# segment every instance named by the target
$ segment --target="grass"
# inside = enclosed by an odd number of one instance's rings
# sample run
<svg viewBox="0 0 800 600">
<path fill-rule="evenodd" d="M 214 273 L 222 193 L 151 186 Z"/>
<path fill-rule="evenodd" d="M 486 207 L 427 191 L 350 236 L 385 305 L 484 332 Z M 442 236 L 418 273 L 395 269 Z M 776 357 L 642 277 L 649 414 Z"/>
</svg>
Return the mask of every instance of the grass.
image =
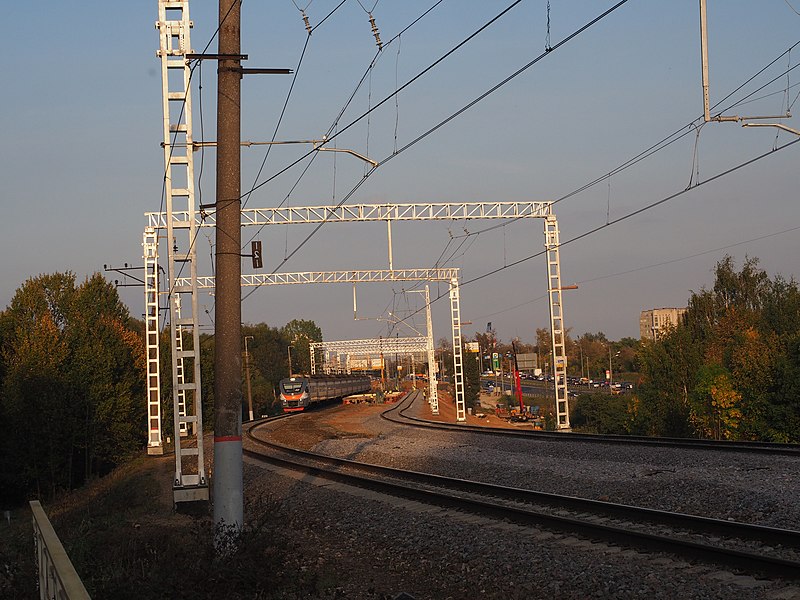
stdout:
<svg viewBox="0 0 800 600">
<path fill-rule="evenodd" d="M 245 513 L 251 521 L 243 532 L 236 550 L 221 558 L 215 551 L 213 522 L 210 515 L 189 516 L 172 511 L 172 492 L 169 488 L 171 457 L 141 459 L 122 467 L 107 477 L 45 505 L 45 510 L 92 598 L 137 599 L 198 599 L 209 598 L 244 599 L 301 598 L 313 597 L 335 585 L 335 574 L 301 570 L 293 557 L 303 554 L 287 531 L 291 518 L 277 500 L 269 496 L 247 502 Z M 32 529 L 29 510 L 21 509 L 14 513 L 11 525 L 0 524 L 0 599 L 37 598 Z"/>
</svg>

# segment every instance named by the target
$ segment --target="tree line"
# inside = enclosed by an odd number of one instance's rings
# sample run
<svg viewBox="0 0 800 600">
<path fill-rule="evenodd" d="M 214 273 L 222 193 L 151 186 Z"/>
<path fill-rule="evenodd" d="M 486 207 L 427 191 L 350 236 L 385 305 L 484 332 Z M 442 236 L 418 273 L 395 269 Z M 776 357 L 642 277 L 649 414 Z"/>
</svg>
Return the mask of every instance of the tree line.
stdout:
<svg viewBox="0 0 800 600">
<path fill-rule="evenodd" d="M 657 340 L 647 341 L 625 338 L 612 342 L 601 332 L 574 337 L 565 333 L 568 376 L 604 380 L 609 370 L 615 381 L 623 380 L 636 383 L 635 393 L 613 396 L 606 393 L 591 393 L 578 386 L 579 396 L 570 398 L 572 428 L 603 433 L 704 438 L 726 440 L 800 441 L 800 291 L 796 282 L 778 275 L 772 278 L 760 268 L 757 258 L 746 258 L 739 270 L 729 255 L 715 265 L 713 287 L 689 294 L 687 311 L 681 321 L 661 331 Z M 513 368 L 513 351 L 511 343 L 503 343 L 491 329 L 473 336 L 482 349 L 479 358 L 485 369 L 491 370 L 491 353 L 498 352 L 504 372 Z M 552 373 L 550 330 L 537 328 L 535 344 L 515 340 L 516 351 L 536 353 L 543 374 Z M 448 348 L 440 341 L 443 353 Z"/>
<path fill-rule="evenodd" d="M 571 401 L 573 427 L 607 433 L 703 437 L 717 439 L 798 442 L 800 422 L 800 289 L 795 281 L 766 275 L 755 258 L 747 258 L 739 271 L 730 256 L 715 264 L 713 288 L 690 294 L 686 317 L 651 343 L 632 339 L 608 340 L 602 332 L 565 339 L 569 375 L 602 379 L 609 366 L 618 378 L 637 381 L 636 393 L 619 396 L 584 394 Z M 146 443 L 146 412 L 144 322 L 131 317 L 113 285 L 97 273 L 79 284 L 70 272 L 32 277 L 17 290 L 9 306 L 0 313 L 0 504 L 14 504 L 31 497 L 47 497 L 101 475 L 142 450 Z M 281 411 L 275 390 L 278 381 L 289 374 L 289 359 L 294 373 L 310 373 L 309 343 L 322 340 L 322 332 L 313 321 L 295 319 L 281 328 L 264 324 L 244 325 L 254 413 L 258 416 Z M 492 330 L 474 335 L 482 350 L 478 354 L 463 352 L 467 407 L 477 406 L 480 387 L 479 370 L 492 368 L 486 357 L 497 351 L 509 369 L 512 345 L 501 342 Z M 213 335 L 200 335 L 204 424 L 207 430 L 213 422 Z M 169 332 L 161 335 L 162 423 L 166 435 L 173 435 Z M 537 329 L 535 343 L 515 342 L 516 352 L 535 352 L 544 371 L 549 369 L 550 331 Z M 437 352 L 446 372 L 452 370 L 452 347 L 440 339 Z"/>
<path fill-rule="evenodd" d="M 142 446 L 145 429 L 144 377 L 145 359 L 141 324 L 131 319 L 114 286 L 97 273 L 78 285 L 73 273 L 59 273 L 30 278 L 15 294 L 8 308 L 0 314 L 0 431 L 0 503 L 17 503 L 31 496 L 48 497 L 60 490 L 76 488 L 90 477 L 105 473 Z"/>
<path fill-rule="evenodd" d="M 0 313 L 0 435 L 0 506 L 14 506 L 32 497 L 45 498 L 79 486 L 92 477 L 101 476 L 133 456 L 140 454 L 147 443 L 144 322 L 132 317 L 113 286 L 98 272 L 79 284 L 72 272 L 41 275 L 29 279 L 17 290 L 8 307 Z M 310 373 L 309 343 L 322 340 L 322 332 L 313 321 L 296 319 L 279 328 L 263 324 L 243 325 L 242 334 L 247 337 L 253 408 L 257 416 L 281 411 L 274 391 L 279 380 L 288 375 L 289 351 L 294 373 Z M 169 328 L 160 338 L 162 425 L 165 437 L 173 435 L 173 410 Z M 202 334 L 200 344 L 204 425 L 207 430 L 213 425 L 213 335 Z"/>
<path fill-rule="evenodd" d="M 640 352 L 641 384 L 638 393 L 628 407 L 627 429 L 631 432 L 669 436 L 696 436 L 715 439 L 796 442 L 800 439 L 800 291 L 795 280 L 787 280 L 779 275 L 771 279 L 754 258 L 746 258 L 741 269 L 737 270 L 732 258 L 727 256 L 714 267 L 714 287 L 691 294 L 685 319 L 654 342 L 644 344 Z"/>
</svg>

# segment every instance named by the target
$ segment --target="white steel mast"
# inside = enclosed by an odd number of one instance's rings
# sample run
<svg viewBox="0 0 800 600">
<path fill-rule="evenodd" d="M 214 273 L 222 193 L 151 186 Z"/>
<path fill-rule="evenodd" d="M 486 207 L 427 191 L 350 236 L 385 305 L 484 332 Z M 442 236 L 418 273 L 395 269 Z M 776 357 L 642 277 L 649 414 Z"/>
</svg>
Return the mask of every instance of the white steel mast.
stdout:
<svg viewBox="0 0 800 600">
<path fill-rule="evenodd" d="M 161 60 L 164 164 L 164 198 L 166 205 L 166 227 L 168 250 L 168 271 L 174 427 L 175 465 L 173 488 L 175 502 L 208 500 L 209 495 L 204 463 L 200 363 L 200 352 L 197 283 L 197 261 L 194 241 L 197 233 L 192 146 L 191 70 L 185 56 L 191 53 L 190 31 L 193 25 L 189 18 L 188 1 L 158 0 L 159 17 L 156 26 L 159 31 L 160 46 L 157 54 Z M 176 211 L 185 216 L 185 221 L 173 219 Z M 187 278 L 180 285 L 177 280 L 181 277 Z M 184 440 L 181 433 L 185 431 L 187 435 Z"/>
</svg>

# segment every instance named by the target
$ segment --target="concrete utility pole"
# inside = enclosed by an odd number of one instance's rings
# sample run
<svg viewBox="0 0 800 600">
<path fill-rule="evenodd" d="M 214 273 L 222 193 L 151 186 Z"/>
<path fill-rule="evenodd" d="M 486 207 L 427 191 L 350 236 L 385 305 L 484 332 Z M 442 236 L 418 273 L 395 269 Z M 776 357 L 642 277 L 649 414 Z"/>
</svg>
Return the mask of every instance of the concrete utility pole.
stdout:
<svg viewBox="0 0 800 600">
<path fill-rule="evenodd" d="M 219 0 L 218 104 L 217 109 L 216 279 L 215 286 L 216 300 L 214 382 L 215 402 L 213 495 L 215 524 L 218 528 L 218 546 L 233 542 L 243 526 L 242 428 L 241 349 L 241 203 L 240 142 L 241 112 L 240 108 L 241 86 L 240 0 Z"/>
</svg>

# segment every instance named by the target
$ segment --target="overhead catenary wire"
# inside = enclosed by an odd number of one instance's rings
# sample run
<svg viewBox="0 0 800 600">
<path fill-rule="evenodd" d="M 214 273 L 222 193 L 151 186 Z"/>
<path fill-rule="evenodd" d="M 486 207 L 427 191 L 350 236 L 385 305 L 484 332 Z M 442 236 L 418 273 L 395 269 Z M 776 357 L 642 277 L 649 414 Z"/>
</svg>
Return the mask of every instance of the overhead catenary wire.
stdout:
<svg viewBox="0 0 800 600">
<path fill-rule="evenodd" d="M 577 188 L 553 200 L 554 205 L 578 195 L 613 176 L 630 168 L 696 131 L 698 126 L 702 125 L 702 116 L 698 116 L 689 123 L 681 127 L 604 174 Z M 746 86 L 793 49 L 800 45 L 800 41 L 797 41 L 718 102 L 711 109 L 716 110 L 718 106 Z M 788 70 L 783 72 L 746 96 L 742 99 L 730 105 L 720 112 L 726 112 L 733 108 L 768 96 L 752 99 L 751 96 L 787 74 Z M 509 224 L 518 221 L 521 217 L 515 217 L 505 221 L 470 233 L 469 235 L 480 235 L 504 227 Z M 800 65 L 795 65 L 792 70 Z"/>
<path fill-rule="evenodd" d="M 575 31 L 559 42 L 553 47 L 551 52 L 543 53 L 461 108 L 398 150 L 393 152 L 374 166 L 360 179 L 346 196 L 335 207 L 340 208 L 375 171 L 378 167 L 385 164 L 395 157 L 409 149 L 511 81 L 545 57 L 564 45 L 624 5 L 629 0 L 620 0 L 619 2 Z M 400 90 L 408 86 L 443 60 L 476 36 L 507 13 L 522 0 L 517 0 L 425 69 L 419 73 L 403 85 Z M 316 234 L 327 221 L 321 221 L 300 243 L 274 270 L 273 274 L 279 270 L 293 256 Z M 337 135 L 353 125 L 367 114 L 366 113 L 338 132 Z M 390 95 L 376 105 L 373 109 L 378 107 L 390 99 Z"/>
<path fill-rule="evenodd" d="M 586 189 L 600 182 L 610 178 L 614 174 L 622 170 L 626 169 L 654 153 L 658 150 L 671 144 L 692 131 L 692 127 L 697 128 L 698 119 L 695 119 L 689 126 L 689 130 L 677 138 L 675 138 L 683 128 L 671 134 L 634 157 L 611 171 L 576 190 L 557 199 L 554 204 L 562 200 L 569 198 Z M 791 52 L 800 42 L 799 40 L 783 52 L 755 74 L 749 78 L 742 84 L 736 88 L 715 105 L 715 108 L 739 91 L 774 64 L 784 56 Z M 503 267 L 499 268 L 463 283 L 461 285 L 466 285 L 501 271 L 515 266 L 520 263 L 542 255 L 545 252 L 539 252 L 509 264 L 505 264 L 505 258 Z M 745 98 L 734 103 L 727 108 L 723 112 L 742 104 L 749 98 L 762 89 L 787 74 L 797 66 L 790 67 L 782 73 L 746 96 Z M 612 222 L 608 222 L 604 225 L 594 229 L 576 238 L 560 243 L 561 246 L 591 234 L 613 224 L 636 214 L 641 211 L 626 215 Z M 505 228 L 505 226 L 520 219 L 515 218 L 508 221 L 474 232 L 467 233 L 466 236 L 475 236 L 499 228 Z M 736 170 L 766 156 L 771 153 L 766 153 L 751 161 L 746 162 L 734 168 Z M 684 192 L 679 193 L 641 210 L 646 210 L 679 195 Z M 697 185 L 707 183 L 728 173 L 724 173 L 704 182 L 699 182 L 699 171 L 698 176 Z M 773 152 L 781 149 L 797 142 L 799 140 L 795 140 L 781 147 L 773 147 Z M 690 184 L 683 192 L 689 191 L 692 187 L 690 179 Z M 439 294 L 434 301 L 439 300 L 444 294 Z M 453 241 L 453 237 L 451 233 L 451 238 L 445 248 Z M 784 233 L 795 230 L 793 228 L 779 233 Z M 515 307 L 516 308 L 528 303 L 527 302 Z M 735 244 L 729 247 L 732 247 L 739 244 Z M 772 237 L 770 235 L 762 237 Z"/>
<path fill-rule="evenodd" d="M 379 163 L 384 164 L 393 157 L 409 148 L 422 139 L 423 139 L 479 101 L 506 83 L 543 58 L 547 53 L 541 55 L 488 91 L 437 125 L 430 129 L 414 140 Z M 672 196 L 661 200 L 654 204 L 634 212 L 622 216 L 617 219 L 609 220 L 605 224 L 577 237 L 562 243 L 561 246 L 596 232 L 604 228 L 615 224 L 643 211 L 654 207 L 686 192 L 689 188 Z M 613 7 L 589 23 L 554 46 L 554 50 L 576 36 L 580 32 L 585 30 L 592 24 L 597 22 L 627 2 L 624 0 Z M 463 283 L 462 286 L 473 282 L 531 259 L 537 256 L 541 256 L 544 252 L 540 252 L 509 264 L 505 264 L 500 268 Z M 708 180 L 701 182 L 698 181 L 695 187 L 713 181 L 721 176 L 739 169 L 768 155 L 768 153 L 742 164 L 725 173 L 715 176 Z M 778 57 L 752 77 L 725 97 L 720 103 L 725 101 L 764 71 L 771 65 L 781 57 Z M 325 223 L 320 223 L 310 235 L 289 255 L 284 260 L 276 269 L 273 273 L 280 269 L 285 262 L 301 248 L 321 227 Z M 623 168 L 627 168 L 642 159 L 643 156 L 661 145 L 663 141 L 636 156 L 634 162 L 630 161 L 624 164 Z M 355 186 L 348 196 L 352 194 L 355 190 L 363 184 L 367 177 L 373 173 L 375 169 L 374 168 L 369 172 Z M 677 141 L 675 137 L 681 130 L 672 134 L 665 139 L 668 145 Z M 610 173 L 594 181 L 591 185 L 593 185 L 608 178 L 612 174 L 622 169 L 618 168 Z M 796 140 L 781 147 L 775 148 L 772 152 L 782 149 L 789 145 L 796 143 Z M 559 199 L 555 202 L 568 198 L 576 193 L 574 192 Z M 752 92 L 747 98 L 758 92 Z M 686 135 L 685 131 L 678 139 Z M 781 56 L 785 55 L 788 50 L 781 54 Z M 346 201 L 347 196 L 339 205 Z M 443 296 L 439 295 L 436 299 L 437 300 Z M 588 183 L 582 190 L 589 186 Z M 766 86 L 762 86 L 759 90 L 764 88 Z M 506 223 L 498 226 L 503 226 L 508 223 Z M 736 106 L 736 102 L 731 106 Z"/>
<path fill-rule="evenodd" d="M 309 42 L 311 38 L 310 32 L 306 38 L 296 67 L 283 105 L 277 122 L 272 135 L 271 142 L 275 141 L 281 124 L 285 115 L 287 107 L 289 102 L 308 47 Z M 257 182 L 266 165 L 272 146 L 270 143 L 265 151 L 265 155 L 259 168 L 254 181 Z M 253 188 L 245 195 L 243 200 L 242 209 L 246 208 L 248 202 L 252 194 Z"/>
<path fill-rule="evenodd" d="M 379 102 L 368 111 L 362 114 L 340 129 L 334 134 L 328 137 L 325 143 L 328 143 L 360 122 L 372 112 L 376 110 L 392 99 L 396 94 L 402 91 L 414 83 L 491 26 L 504 16 L 523 0 L 516 0 L 494 17 L 410 79 L 394 92 Z M 298 164 L 318 150 L 314 149 L 309 151 L 272 175 L 263 182 L 253 187 L 249 193 L 262 187 Z M 622 0 L 622 4 L 629 0 Z"/>
<path fill-rule="evenodd" d="M 617 222 L 622 219 L 618 219 L 618 220 L 613 221 L 606 224 L 605 226 L 608 226 L 613 224 Z M 708 180 L 704 182 L 702 182 L 703 184 L 713 180 L 713 178 L 710 180 Z M 777 149 L 776 150 L 784 148 L 786 146 L 783 146 Z M 362 181 L 358 184 L 356 185 L 360 185 L 362 182 L 363 184 L 363 178 Z M 469 283 L 475 280 L 469 280 L 471 281 L 466 283 Z M 513 264 L 512 262 L 512 265 L 508 265 L 509 267 L 514 265 Z M 561 245 L 563 245 L 569 242 L 563 242 L 565 243 Z M 627 219 L 627 215 L 626 217 L 622 217 Z M 633 215 L 628 215 L 628 216 L 632 216 Z M 792 143 L 794 143 L 793 141 Z M 563 197 L 562 199 L 564 199 Z M 541 254 L 540 252 L 539 254 Z M 698 183 L 699 185 L 699 182 Z"/>
<path fill-rule="evenodd" d="M 329 137 L 326 143 L 330 142 L 339 135 L 356 124 L 374 110 L 387 102 L 397 93 L 413 83 L 486 29 L 507 13 L 523 0 L 516 0 L 498 14 L 475 31 L 466 38 L 412 78 L 392 94 L 383 99 L 374 107 Z M 324 226 L 327 221 L 323 221 L 316 226 L 281 262 L 272 272 L 272 274 L 277 272 Z M 363 184 L 376 170 L 378 166 L 373 166 L 336 205 L 336 209 L 343 205 Z M 311 150 L 271 177 L 251 189 L 249 193 L 261 187 L 279 175 L 283 173 L 309 156 L 317 150 Z M 252 295 L 260 286 L 255 288 L 242 297 L 242 302 Z M 393 157 L 413 145 L 412 144 L 392 154 Z M 622 0 L 619 5 L 623 4 L 629 0 Z"/>
<path fill-rule="evenodd" d="M 341 0 L 337 6 L 332 10 L 315 26 L 309 31 L 306 39 L 301 57 L 298 63 L 298 67 L 295 71 L 295 75 L 292 82 L 287 98 L 281 113 L 281 118 L 280 118 L 274 134 L 273 140 L 277 132 L 279 125 L 287 106 L 289 98 L 297 76 L 302 59 L 308 44 L 308 39 L 313 31 L 319 27 L 333 15 L 347 0 Z M 403 29 L 398 35 L 391 39 L 389 43 L 399 38 L 400 34 L 406 31 L 417 23 L 439 5 L 444 0 L 439 0 L 430 7 Z M 219 24 L 201 53 L 205 53 L 215 38 L 218 34 L 221 27 L 231 13 L 235 5 L 233 4 Z M 163 179 L 161 206 L 159 212 L 163 212 L 163 205 L 165 200 L 166 190 L 166 178 L 167 172 L 165 169 L 164 180 Z M 194 70 L 201 61 L 197 61 L 197 63 L 190 68 L 189 78 L 187 84 L 186 93 L 188 94 L 190 87 Z M 245 195 L 239 197 L 240 199 L 246 197 L 249 199 L 251 193 L 261 186 L 254 185 Z M 197 232 L 192 240 L 190 240 L 190 245 L 189 252 L 193 248 L 197 238 Z M 186 101 L 186 97 L 184 97 L 181 109 L 181 114 L 182 116 Z M 361 81 L 354 92 L 351 98 L 354 97 L 357 90 L 364 78 Z M 331 131 L 335 128 L 338 121 L 338 117 L 337 120 L 331 127 Z M 350 101 L 349 100 L 339 117 L 340 118 Z M 178 277 L 182 272 L 184 265 L 181 265 Z M 363 182 L 371 173 L 367 173 L 362 181 Z M 246 299 L 251 294 L 247 294 L 242 300 Z M 171 295 L 173 289 L 169 289 L 169 294 Z M 243 4 L 243 0 L 240 0 L 239 5 Z M 312 0 L 311 0 L 306 7 L 310 6 Z M 368 68 L 365 75 L 370 72 Z M 176 138 L 173 138 L 173 148 L 174 146 L 174 142 Z M 372 64 L 374 64 L 375 59 L 373 59 Z M 264 164 L 266 161 L 266 157 L 265 155 Z M 177 136 L 177 131 L 174 135 Z M 269 153 L 267 150 L 267 157 Z M 400 90 L 396 90 L 396 93 Z M 337 135 L 342 132 L 338 132 Z M 354 188 L 354 191 L 358 188 Z M 287 258 L 284 260 L 288 260 L 288 256 Z M 263 169 L 263 162 L 262 167 Z"/>
<path fill-rule="evenodd" d="M 347 0 L 341 0 L 337 6 L 332 9 L 318 24 L 312 27 L 310 34 L 317 29 L 335 13 Z"/>
<path fill-rule="evenodd" d="M 784 0 L 787 5 L 795 14 L 800 15 L 800 11 L 799 13 L 797 9 L 793 8 L 795 7 L 788 1 L 790 0 Z"/>
<path fill-rule="evenodd" d="M 579 286 L 594 282 L 622 276 L 684 261 L 729 249 L 800 230 L 800 226 L 796 226 L 778 231 L 703 251 L 680 257 L 612 273 L 607 274 L 587 279 L 579 280 L 575 282 Z M 530 300 L 490 313 L 475 317 L 475 319 L 481 319 L 508 312 L 547 298 L 547 293 Z"/>
<path fill-rule="evenodd" d="M 325 139 L 332 139 L 331 135 L 336 129 L 342 117 L 371 72 L 382 52 L 377 51 L 346 101 L 324 135 Z M 290 167 L 310 156 L 310 159 L 290 189 L 276 208 L 280 208 L 285 205 L 318 156 L 319 152 L 313 152 L 306 154 L 294 163 Z M 409 30 L 441 4 L 445 0 L 438 0 L 418 16 L 385 44 L 387 46 L 400 39 L 401 35 Z M 249 195 L 263 184 L 254 183 L 253 187 L 246 193 Z M 248 243 L 257 237 L 263 229 L 263 224 L 250 239 Z M 288 246 L 284 254 L 285 258 L 288 253 Z M 269 183 L 265 180 L 264 184 Z M 397 94 L 397 88 L 394 93 Z"/>
<path fill-rule="evenodd" d="M 628 213 L 609 222 L 590 229 L 565 241 L 560 242 L 559 248 L 596 234 L 603 230 L 671 201 L 708 184 L 726 177 L 740 170 L 786 149 L 800 142 L 800 137 L 722 171 L 690 188 L 683 189 Z M 489 271 L 460 283 L 461 288 L 501 272 L 515 267 L 530 260 L 544 255 L 547 250 L 542 250 Z M 431 300 L 431 304 L 449 295 L 446 293 L 439 293 L 435 298 Z"/>
<path fill-rule="evenodd" d="M 624 5 L 629 0 L 620 0 L 619 2 L 560 41 L 548 51 L 541 54 L 488 90 L 398 150 L 396 150 L 377 164 L 383 165 L 401 153 L 409 149 L 467 110 L 505 85 L 534 65 L 546 56 L 564 45 Z M 280 270 L 284 264 L 302 248 L 321 228 L 325 224 L 324 220 L 316 226 L 292 252 L 285 256 L 282 262 L 273 270 L 273 274 Z M 364 175 L 354 187 L 335 207 L 339 208 L 356 191 L 378 167 L 374 167 Z M 495 21 L 517 4 L 516 2 L 494 18 L 490 23 Z M 242 300 L 250 296 L 256 290 L 251 290 Z M 467 40 L 475 36 L 477 32 L 471 35 Z M 482 27 L 479 31 L 485 28 L 488 24 Z M 415 80 L 418 76 L 409 81 Z M 462 42 L 457 48 L 465 42 Z"/>
<path fill-rule="evenodd" d="M 273 142 L 276 135 L 287 106 L 292 91 L 307 47 L 311 32 L 309 30 L 296 70 L 295 68 L 294 76 L 277 124 L 273 138 Z M 204 47 L 201 54 L 205 54 L 219 33 L 220 29 L 227 20 L 237 4 L 234 2 L 220 21 L 217 27 Z M 186 94 L 189 93 L 194 71 L 202 62 L 201 60 L 195 60 L 195 64 L 190 67 L 189 77 L 186 86 Z M 341 7 L 346 0 L 340 0 L 342 1 L 319 22 L 312 30 L 317 28 Z M 158 212 L 162 212 L 166 193 L 166 182 L 167 170 L 165 169 L 164 179 L 162 187 L 162 193 L 161 206 Z M 186 96 L 184 96 L 178 120 L 182 119 L 186 103 Z M 194 239 L 190 240 L 189 251 L 194 247 L 198 234 L 196 233 Z M 170 154 L 178 134 L 177 130 L 173 137 L 173 144 L 170 149 Z M 185 263 L 180 267 L 177 279 L 182 274 Z M 269 146 L 261 167 L 262 168 L 269 154 Z M 252 190 L 246 194 L 245 205 L 249 197 Z M 239 0 L 239 6 L 243 6 L 244 0 Z M 314 0 L 309 0 L 306 9 L 307 9 Z M 201 132 L 202 130 L 202 108 L 201 109 Z M 202 172 L 202 160 L 203 154 L 201 154 L 201 174 Z M 202 94 L 199 100 L 202 106 Z M 198 190 L 200 190 L 200 183 L 198 180 Z M 170 289 L 168 294 L 172 295 L 172 289 Z M 240 199 L 245 198 L 245 196 L 241 196 Z"/>
<path fill-rule="evenodd" d="M 560 243 L 560 247 L 573 243 L 598 232 L 677 198 L 691 191 L 720 179 L 800 142 L 800 137 L 778 147 L 749 159 L 698 183 L 693 187 L 681 190 L 619 217 Z M 541 251 L 517 260 L 509 264 L 469 280 L 461 285 L 466 285 L 474 282 L 506 269 L 543 255 L 547 251 Z"/>
</svg>

